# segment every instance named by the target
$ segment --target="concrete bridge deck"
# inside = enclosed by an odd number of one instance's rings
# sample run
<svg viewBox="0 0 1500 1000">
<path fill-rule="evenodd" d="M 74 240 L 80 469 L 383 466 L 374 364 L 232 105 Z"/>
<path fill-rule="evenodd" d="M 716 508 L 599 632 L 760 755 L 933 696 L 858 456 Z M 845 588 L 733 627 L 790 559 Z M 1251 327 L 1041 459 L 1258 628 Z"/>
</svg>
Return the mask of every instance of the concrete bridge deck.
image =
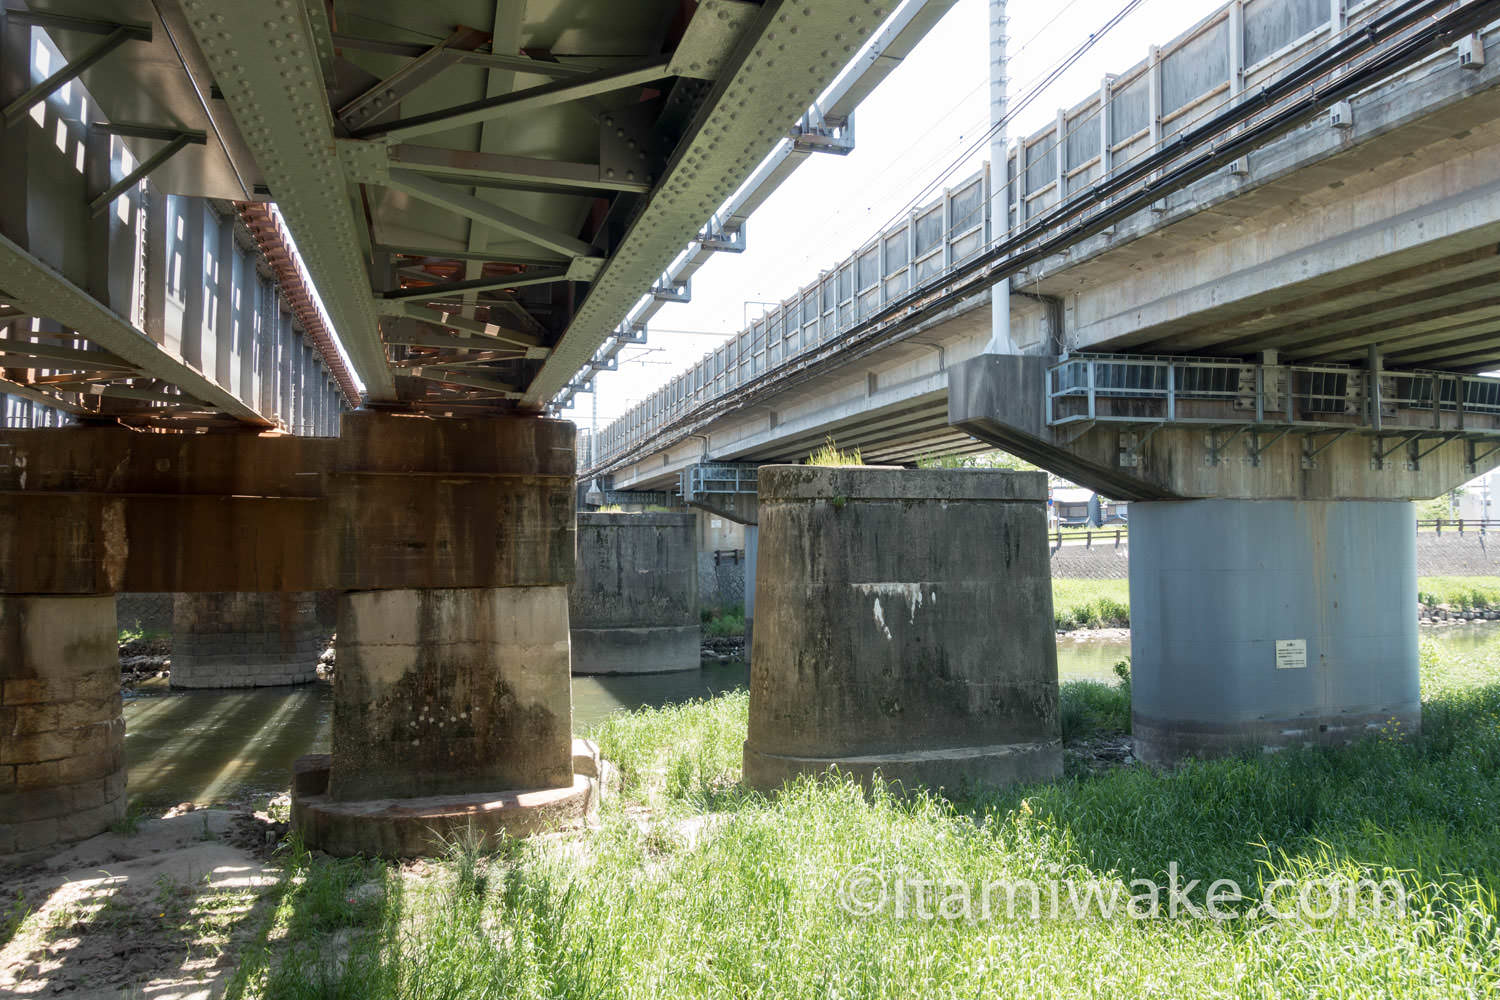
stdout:
<svg viewBox="0 0 1500 1000">
<path fill-rule="evenodd" d="M 1059 113 L 1059 125 L 1019 141 L 1007 167 L 1017 206 L 1007 237 L 1015 250 L 983 267 L 982 248 L 991 242 L 989 168 L 965 179 L 891 229 L 602 431 L 580 474 L 611 474 L 614 489 L 661 489 L 695 461 L 799 461 L 828 435 L 863 451 L 867 461 L 909 463 L 926 456 L 984 447 L 947 421 L 948 372 L 984 349 L 990 337 L 988 281 L 1010 273 L 1013 351 L 1037 357 L 1096 352 L 1339 364 L 1365 363 L 1374 344 L 1388 369 L 1476 372 L 1500 364 L 1500 312 L 1490 288 L 1500 272 L 1500 126 L 1493 111 L 1496 59 L 1476 65 L 1472 38 L 1437 47 L 1327 108 L 1310 108 L 1299 124 L 1227 163 L 1091 233 L 1087 214 L 1069 231 L 1055 192 L 1084 202 L 1107 176 L 1100 164 L 1122 171 L 1153 147 L 1125 123 L 1105 120 L 1107 143 L 1082 123 L 1099 114 L 1100 95 Z M 1164 151 L 1223 106 L 1236 107 L 1397 5 L 1365 4 L 1336 32 L 1325 22 L 1248 67 L 1232 31 L 1245 32 L 1243 6 L 1231 3 L 1105 87 L 1105 117 L 1127 113 L 1133 86 L 1173 92 L 1172 65 L 1189 56 L 1217 66 L 1212 50 L 1223 45 L 1225 82 L 1195 77 L 1204 90 L 1179 109 L 1141 121 Z M 1357 60 L 1308 80 L 1307 93 L 1326 89 L 1363 62 Z M 1006 266 L 1046 240 L 1061 245 L 1016 267 Z M 1492 25 L 1476 36 L 1493 53 L 1500 41 Z M 1220 144 L 1251 129 L 1242 123 L 1207 141 Z M 1026 166 L 1051 149 L 1050 172 Z"/>
</svg>

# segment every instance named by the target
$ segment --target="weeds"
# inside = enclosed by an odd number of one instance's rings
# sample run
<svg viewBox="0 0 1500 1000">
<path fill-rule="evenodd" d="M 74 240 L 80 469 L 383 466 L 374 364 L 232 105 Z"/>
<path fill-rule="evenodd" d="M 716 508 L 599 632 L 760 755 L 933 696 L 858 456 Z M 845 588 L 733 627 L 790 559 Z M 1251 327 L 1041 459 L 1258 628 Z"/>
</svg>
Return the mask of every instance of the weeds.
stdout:
<svg viewBox="0 0 1500 1000">
<path fill-rule="evenodd" d="M 834 438 L 830 436 L 825 441 L 824 445 L 809 454 L 805 464 L 811 466 L 839 467 L 864 465 L 860 449 L 839 449 Z"/>
<path fill-rule="evenodd" d="M 125 810 L 120 817 L 112 822 L 109 827 L 110 831 L 121 836 L 134 836 L 138 832 L 145 813 L 145 806 L 139 799 L 130 799 L 127 804 Z"/>
</svg>

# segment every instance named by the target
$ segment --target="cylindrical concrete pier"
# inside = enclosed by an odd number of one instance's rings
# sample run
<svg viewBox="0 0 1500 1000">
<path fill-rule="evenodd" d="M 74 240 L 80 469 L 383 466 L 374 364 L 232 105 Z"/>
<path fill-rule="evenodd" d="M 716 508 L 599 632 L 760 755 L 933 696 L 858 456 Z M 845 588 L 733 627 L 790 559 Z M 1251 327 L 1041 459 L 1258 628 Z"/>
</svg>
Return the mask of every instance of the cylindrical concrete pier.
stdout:
<svg viewBox="0 0 1500 1000">
<path fill-rule="evenodd" d="M 1137 755 L 1147 762 L 1170 763 L 1189 757 L 1308 744 L 1343 744 L 1393 722 L 1412 734 L 1420 727 L 1414 511 L 1411 503 L 1391 501 L 1202 500 L 1130 504 L 1133 728 Z"/>
<path fill-rule="evenodd" d="M 177 593 L 173 600 L 171 686 L 175 688 L 229 688 L 309 683 L 316 679 L 316 667 L 334 629 L 320 619 L 318 592 L 260 593 Z"/>
<path fill-rule="evenodd" d="M 744 752 L 745 781 L 768 790 L 797 775 L 836 767 L 867 782 L 877 772 L 888 779 L 956 789 L 1059 776 L 1061 772 L 1056 661 L 1044 507 L 1046 484 L 1042 473 L 767 466 L 759 471 L 759 548 L 749 730 Z"/>
<path fill-rule="evenodd" d="M 582 513 L 578 514 L 576 575 L 569 594 L 573 674 L 631 674 L 696 669 L 701 664 L 694 513 Z"/>
<path fill-rule="evenodd" d="M 37 850 L 99 834 L 124 813 L 126 780 L 114 596 L 38 596 L 0 595 L 0 772 L 0 856 Z"/>
</svg>

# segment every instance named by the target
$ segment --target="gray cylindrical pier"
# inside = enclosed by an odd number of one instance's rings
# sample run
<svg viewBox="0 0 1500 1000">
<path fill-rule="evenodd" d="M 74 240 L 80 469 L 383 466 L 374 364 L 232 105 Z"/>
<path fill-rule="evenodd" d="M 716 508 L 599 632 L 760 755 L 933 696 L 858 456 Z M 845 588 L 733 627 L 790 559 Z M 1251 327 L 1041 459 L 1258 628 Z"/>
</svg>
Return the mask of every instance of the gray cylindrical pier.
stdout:
<svg viewBox="0 0 1500 1000">
<path fill-rule="evenodd" d="M 1414 511 L 1411 503 L 1387 501 L 1202 500 L 1130 504 L 1133 726 L 1137 756 L 1148 762 L 1171 763 L 1187 757 L 1306 744 L 1341 744 L 1390 724 L 1414 733 L 1420 725 Z"/>
<path fill-rule="evenodd" d="M 645 673 L 697 669 L 701 661 L 701 627 L 698 608 L 695 515 L 691 513 L 650 513 L 632 514 L 584 513 L 578 514 L 576 578 L 570 589 L 570 624 L 573 674 Z"/>
<path fill-rule="evenodd" d="M 745 781 L 768 790 L 799 774 L 822 772 L 833 765 L 865 782 L 877 773 L 890 780 L 956 788 L 1053 777 L 1061 774 L 1056 663 L 1042 474 L 988 471 L 770 466 L 760 469 L 759 551 L 749 728 L 744 754 Z"/>
</svg>

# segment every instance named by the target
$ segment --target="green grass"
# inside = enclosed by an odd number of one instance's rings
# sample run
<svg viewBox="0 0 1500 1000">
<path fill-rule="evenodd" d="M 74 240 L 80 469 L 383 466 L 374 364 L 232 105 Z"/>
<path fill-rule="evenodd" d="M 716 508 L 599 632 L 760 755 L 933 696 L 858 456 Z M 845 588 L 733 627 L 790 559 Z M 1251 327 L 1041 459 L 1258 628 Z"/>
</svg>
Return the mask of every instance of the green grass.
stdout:
<svg viewBox="0 0 1500 1000">
<path fill-rule="evenodd" d="M 1060 629 L 1115 627 L 1129 627 L 1129 589 L 1127 580 L 1082 580 L 1053 578 L 1053 602 L 1055 625 Z"/>
<path fill-rule="evenodd" d="M 1348 750 L 1297 750 L 1192 764 L 1169 773 L 1136 766 L 961 799 L 892 797 L 834 781 L 803 781 L 770 801 L 737 783 L 749 701 L 743 692 L 682 706 L 612 716 L 592 732 L 623 774 L 623 794 L 606 802 L 597 829 L 575 840 L 549 838 L 507 843 L 495 854 L 461 844 L 447 858 L 404 873 L 377 864 L 307 857 L 294 847 L 262 940 L 227 994 L 277 997 L 444 998 L 867 997 L 1479 997 L 1500 992 L 1500 836 L 1500 679 L 1500 638 L 1465 654 L 1423 643 L 1424 734 L 1408 743 L 1387 732 Z M 1256 896 L 1275 879 L 1323 876 L 1393 878 L 1403 884 L 1417 912 L 1403 919 L 1376 919 L 1367 913 L 1313 920 L 918 920 L 891 911 L 855 917 L 840 906 L 842 879 L 856 868 L 884 880 L 903 870 L 976 887 L 1003 879 L 1057 880 L 1107 891 L 1141 877 L 1162 880 L 1174 862 L 1186 879 L 1234 878 Z M 1120 708 L 1119 687 L 1067 685 L 1065 696 L 1102 727 Z M 383 887 L 379 902 L 360 905 L 354 886 L 372 881 Z M 1206 880 L 1187 895 L 1202 904 Z"/>
<path fill-rule="evenodd" d="M 703 635 L 710 637 L 744 636 L 746 628 L 745 614 L 743 605 L 737 604 L 727 607 L 705 607 L 700 609 Z"/>
<path fill-rule="evenodd" d="M 1424 604 L 1445 604 L 1463 610 L 1500 608 L 1500 577 L 1423 577 L 1418 580 L 1419 601 Z"/>
<path fill-rule="evenodd" d="M 1058 629 L 1129 627 L 1129 589 L 1127 579 L 1091 580 L 1053 578 L 1054 618 Z M 1418 597 L 1423 604 L 1445 604 L 1463 610 L 1500 608 L 1500 577 L 1423 577 L 1418 579 Z"/>
<path fill-rule="evenodd" d="M 1115 664 L 1116 684 L 1089 680 L 1075 680 L 1061 683 L 1059 693 L 1059 717 L 1063 740 L 1071 741 L 1094 735 L 1130 733 L 1131 699 L 1129 660 Z"/>
<path fill-rule="evenodd" d="M 124 645 L 130 642 L 141 641 L 153 641 L 170 637 L 170 632 L 166 630 L 154 629 L 145 629 L 138 619 L 131 627 L 123 628 L 118 631 L 117 644 Z"/>
<path fill-rule="evenodd" d="M 864 463 L 859 449 L 839 449 L 834 438 L 828 437 L 823 446 L 810 453 L 805 463 L 806 465 L 835 467 L 842 466 L 862 466 Z"/>
</svg>

